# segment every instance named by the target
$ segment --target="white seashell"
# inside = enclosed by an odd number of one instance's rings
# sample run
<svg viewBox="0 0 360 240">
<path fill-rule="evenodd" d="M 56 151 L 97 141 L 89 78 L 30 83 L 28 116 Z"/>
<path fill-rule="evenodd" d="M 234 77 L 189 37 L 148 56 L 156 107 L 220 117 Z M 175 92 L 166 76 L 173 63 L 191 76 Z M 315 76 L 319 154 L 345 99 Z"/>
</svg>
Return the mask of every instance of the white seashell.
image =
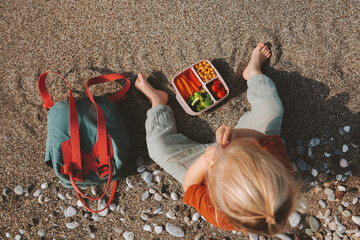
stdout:
<svg viewBox="0 0 360 240">
<path fill-rule="evenodd" d="M 325 152 L 324 151 L 324 155 L 327 157 L 330 157 L 331 155 L 331 153 Z"/>
</svg>

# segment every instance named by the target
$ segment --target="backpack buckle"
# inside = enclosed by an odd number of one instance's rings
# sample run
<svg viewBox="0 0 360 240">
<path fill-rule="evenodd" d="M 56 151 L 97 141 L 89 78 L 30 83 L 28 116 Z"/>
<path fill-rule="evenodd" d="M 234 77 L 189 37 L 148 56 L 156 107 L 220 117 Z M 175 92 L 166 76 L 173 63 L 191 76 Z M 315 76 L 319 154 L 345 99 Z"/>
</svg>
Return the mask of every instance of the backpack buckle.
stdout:
<svg viewBox="0 0 360 240">
<path fill-rule="evenodd" d="M 105 164 L 107 165 L 103 165 L 99 167 L 97 171 L 99 176 L 102 178 L 108 175 L 109 173 L 109 165 Z"/>
</svg>

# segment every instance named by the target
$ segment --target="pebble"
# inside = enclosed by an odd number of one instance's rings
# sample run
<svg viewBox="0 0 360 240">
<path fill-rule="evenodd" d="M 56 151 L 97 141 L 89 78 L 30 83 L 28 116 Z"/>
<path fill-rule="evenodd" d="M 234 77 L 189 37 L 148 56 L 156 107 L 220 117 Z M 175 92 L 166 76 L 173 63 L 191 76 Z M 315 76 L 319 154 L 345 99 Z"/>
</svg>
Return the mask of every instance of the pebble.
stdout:
<svg viewBox="0 0 360 240">
<path fill-rule="evenodd" d="M 352 216 L 352 218 L 353 222 L 354 222 L 358 225 L 360 225 L 360 216 Z"/>
<path fill-rule="evenodd" d="M 303 171 L 307 169 L 307 164 L 304 160 L 300 159 L 297 160 L 297 165 L 299 169 Z"/>
<path fill-rule="evenodd" d="M 68 217 L 72 217 L 72 216 L 76 215 L 77 211 L 77 209 L 71 206 L 69 206 L 66 211 L 66 213 Z"/>
<path fill-rule="evenodd" d="M 126 240 L 134 240 L 135 238 L 135 236 L 133 232 L 124 232 L 123 236 L 125 239 Z"/>
<path fill-rule="evenodd" d="M 308 147 L 312 148 L 313 147 L 318 146 L 320 143 L 320 139 L 316 138 L 312 138 L 308 144 Z"/>
<path fill-rule="evenodd" d="M 6 187 L 6 188 L 3 189 L 3 195 L 5 196 L 12 191 L 11 190 L 11 189 Z"/>
<path fill-rule="evenodd" d="M 147 200 L 150 196 L 150 194 L 148 190 L 146 190 L 142 195 L 141 197 L 143 202 L 144 201 Z"/>
<path fill-rule="evenodd" d="M 72 197 L 70 193 L 66 193 L 66 198 L 70 200 L 72 199 Z"/>
<path fill-rule="evenodd" d="M 155 180 L 156 178 L 156 182 L 160 183 L 162 179 L 162 177 L 158 175 L 159 176 L 156 176 Z"/>
<path fill-rule="evenodd" d="M 137 168 L 137 170 L 140 174 L 141 173 L 145 171 L 147 167 L 147 165 L 145 164 L 143 164 L 141 165 Z"/>
<path fill-rule="evenodd" d="M 23 229 L 19 229 L 19 232 L 22 236 L 25 232 L 25 230 Z"/>
<path fill-rule="evenodd" d="M 293 239 L 289 236 L 285 234 L 281 233 L 282 234 L 276 234 L 275 236 L 282 240 L 291 240 Z"/>
<path fill-rule="evenodd" d="M 340 162 L 340 166 L 344 168 L 348 167 L 348 163 L 346 159 L 341 159 Z"/>
<path fill-rule="evenodd" d="M 324 154 L 328 159 L 331 155 L 331 153 L 325 152 L 324 151 Z"/>
<path fill-rule="evenodd" d="M 163 229 L 163 226 L 154 226 L 154 227 L 156 234 L 158 234 L 162 233 Z"/>
<path fill-rule="evenodd" d="M 346 187 L 342 186 L 338 186 L 338 190 L 344 192 L 346 191 Z"/>
<path fill-rule="evenodd" d="M 292 227 L 296 227 L 301 221 L 301 215 L 297 212 L 293 212 L 289 217 L 288 219 L 290 224 Z"/>
<path fill-rule="evenodd" d="M 346 176 L 352 176 L 352 171 L 351 170 L 344 173 Z"/>
<path fill-rule="evenodd" d="M 332 231 L 335 231 L 337 226 L 338 225 L 334 222 L 330 222 L 329 227 Z"/>
<path fill-rule="evenodd" d="M 23 186 L 18 185 L 18 187 L 17 185 L 14 189 L 15 194 L 20 195 L 22 195 L 24 193 L 24 189 Z"/>
<path fill-rule="evenodd" d="M 81 201 L 79 199 L 77 202 L 77 206 L 79 207 L 83 207 L 83 205 Z"/>
<path fill-rule="evenodd" d="M 66 198 L 64 194 L 62 193 L 58 193 L 57 197 L 58 196 L 61 200 L 66 200 Z"/>
<path fill-rule="evenodd" d="M 342 174 L 337 174 L 336 177 L 337 180 L 340 181 L 341 181 L 341 180 L 343 176 Z"/>
<path fill-rule="evenodd" d="M 145 231 L 151 232 L 151 226 L 149 225 L 144 225 L 143 228 L 144 232 Z"/>
<path fill-rule="evenodd" d="M 197 212 L 195 213 L 194 213 L 192 217 L 192 221 L 195 221 L 193 222 L 200 220 L 198 219 L 202 216 Z"/>
<path fill-rule="evenodd" d="M 100 215 L 97 213 L 93 213 L 92 215 L 92 219 L 95 221 L 99 221 L 100 219 Z"/>
<path fill-rule="evenodd" d="M 335 219 L 335 223 L 339 225 L 340 224 L 342 224 L 340 217 L 337 215 L 334 216 Z"/>
<path fill-rule="evenodd" d="M 336 196 L 335 197 L 335 193 L 331 193 L 333 194 L 328 195 L 328 200 L 330 201 L 334 201 Z"/>
<path fill-rule="evenodd" d="M 149 219 L 149 215 L 145 213 L 142 213 L 141 215 L 141 219 L 145 221 L 148 221 Z"/>
<path fill-rule="evenodd" d="M 355 197 L 352 202 L 353 205 L 356 205 L 358 202 L 359 198 L 357 197 Z"/>
<path fill-rule="evenodd" d="M 136 185 L 134 181 L 129 177 L 127 177 L 126 180 L 127 185 L 131 188 L 134 188 Z"/>
<path fill-rule="evenodd" d="M 307 155 L 310 157 L 312 157 L 312 148 L 308 148 Z"/>
<path fill-rule="evenodd" d="M 66 224 L 66 227 L 69 229 L 73 229 L 77 228 L 80 224 L 79 223 L 75 221 L 76 222 L 71 222 Z"/>
<path fill-rule="evenodd" d="M 41 189 L 45 190 L 46 189 L 48 188 L 48 184 L 46 181 L 45 183 L 41 184 Z"/>
<path fill-rule="evenodd" d="M 346 210 L 341 213 L 344 217 L 350 217 L 351 215 L 351 211 L 350 210 Z"/>
<path fill-rule="evenodd" d="M 313 216 L 310 216 L 309 219 L 309 223 L 310 227 L 313 232 L 317 232 L 319 230 L 320 226 L 320 224 L 317 218 Z"/>
<path fill-rule="evenodd" d="M 335 191 L 330 188 L 325 188 L 324 191 L 325 194 L 329 196 L 330 195 L 334 193 L 334 192 Z"/>
<path fill-rule="evenodd" d="M 304 147 L 300 145 L 301 146 L 297 146 L 296 152 L 298 153 L 296 154 L 303 155 L 305 152 L 305 148 Z"/>
<path fill-rule="evenodd" d="M 166 213 L 166 217 L 170 219 L 174 219 L 176 217 L 174 212 L 171 210 L 170 210 Z"/>
<path fill-rule="evenodd" d="M 346 126 L 342 129 L 347 133 L 351 132 L 350 131 L 350 126 Z"/>
<path fill-rule="evenodd" d="M 343 233 L 345 232 L 347 228 L 346 227 L 345 225 L 339 224 L 336 229 L 337 232 L 342 234 Z"/>
<path fill-rule="evenodd" d="M 252 240 L 258 240 L 259 236 L 258 235 L 253 233 L 249 233 L 249 239 Z"/>
<path fill-rule="evenodd" d="M 162 201 L 163 200 L 163 196 L 159 193 L 155 193 L 154 197 L 156 201 Z"/>
<path fill-rule="evenodd" d="M 311 172 L 314 177 L 316 177 L 318 175 L 318 171 L 317 170 L 313 168 Z"/>
<path fill-rule="evenodd" d="M 106 203 L 104 199 L 100 199 L 102 200 L 98 200 L 98 210 L 104 209 L 104 210 L 98 213 L 99 215 L 103 217 L 106 216 L 109 210 L 109 208 L 103 209 L 106 207 Z"/>
<path fill-rule="evenodd" d="M 15 240 L 19 240 L 23 237 L 22 236 L 18 234 L 18 235 L 15 236 Z"/>
<path fill-rule="evenodd" d="M 115 203 L 111 203 L 109 206 L 109 209 L 112 211 L 114 211 L 116 208 L 117 207 Z"/>
<path fill-rule="evenodd" d="M 322 208 L 326 208 L 327 206 L 327 205 L 326 201 L 323 200 L 319 200 L 319 204 Z"/>
<path fill-rule="evenodd" d="M 34 197 L 37 197 L 41 194 L 41 190 L 39 189 L 37 189 L 33 194 Z"/>
<path fill-rule="evenodd" d="M 155 213 L 155 215 L 160 213 L 162 211 L 163 207 L 162 205 L 160 208 L 159 206 L 159 208 L 154 210 L 153 213 L 154 215 Z"/>
<path fill-rule="evenodd" d="M 293 171 L 296 172 L 298 172 L 298 167 L 297 167 L 295 162 L 292 162 L 293 167 Z"/>
<path fill-rule="evenodd" d="M 150 187 L 149 191 L 151 194 L 155 194 L 157 191 L 155 189 L 151 188 Z"/>
<path fill-rule="evenodd" d="M 44 237 L 46 235 L 47 231 L 45 230 L 41 230 L 43 229 L 40 230 L 37 232 L 39 236 Z"/>
<path fill-rule="evenodd" d="M 349 148 L 348 145 L 344 144 L 342 147 L 342 152 L 345 153 L 347 152 Z"/>
<path fill-rule="evenodd" d="M 95 234 L 94 233 L 90 233 L 90 236 L 93 240 L 95 238 Z"/>
<path fill-rule="evenodd" d="M 152 174 L 156 176 L 157 175 L 161 174 L 162 171 L 160 170 L 155 170 L 155 172 L 154 170 Z"/>
<path fill-rule="evenodd" d="M 183 229 L 182 228 L 171 223 L 166 223 L 165 228 L 168 233 L 176 237 L 184 237 L 185 234 Z"/>
<path fill-rule="evenodd" d="M 11 234 L 7 232 L 5 235 L 8 239 L 9 238 L 11 237 Z"/>
<path fill-rule="evenodd" d="M 175 201 L 179 200 L 178 199 L 178 197 L 177 193 L 173 192 L 171 192 L 170 197 Z"/>
<path fill-rule="evenodd" d="M 349 202 L 342 201 L 341 205 L 342 203 L 342 207 L 343 205 L 346 209 L 350 204 Z"/>
<path fill-rule="evenodd" d="M 152 181 L 152 177 L 153 177 L 151 172 L 145 171 L 141 174 L 142 179 L 147 183 L 150 183 Z"/>
</svg>

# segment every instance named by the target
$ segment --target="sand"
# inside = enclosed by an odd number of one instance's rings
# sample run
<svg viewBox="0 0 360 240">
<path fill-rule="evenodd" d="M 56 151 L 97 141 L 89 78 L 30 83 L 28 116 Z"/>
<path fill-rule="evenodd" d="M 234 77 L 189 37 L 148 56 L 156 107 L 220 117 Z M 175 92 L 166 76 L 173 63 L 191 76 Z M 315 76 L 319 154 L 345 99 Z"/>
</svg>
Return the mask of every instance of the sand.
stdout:
<svg viewBox="0 0 360 240">
<path fill-rule="evenodd" d="M 138 239 L 172 239 L 166 232 L 159 235 L 142 231 L 144 221 L 140 219 L 141 210 L 154 209 L 160 204 L 153 201 L 141 202 L 141 195 L 147 188 L 136 171 L 132 176 L 139 186 L 126 192 L 126 181 L 120 181 L 115 203 L 128 208 L 127 216 L 117 212 L 110 213 L 99 222 L 84 220 L 79 212 L 75 218 L 81 226 L 74 230 L 67 230 L 62 211 L 56 216 L 50 214 L 59 209 L 76 204 L 76 198 L 73 191 L 64 189 L 51 169 L 44 164 L 46 132 L 46 112 L 42 107 L 43 103 L 37 88 L 37 79 L 42 72 L 49 70 L 55 71 L 68 78 L 76 98 L 85 97 L 85 83 L 88 78 L 114 72 L 123 73 L 134 83 L 137 73 L 142 72 L 155 87 L 166 91 L 169 95 L 169 105 L 173 108 L 179 131 L 199 142 L 214 142 L 214 132 L 220 124 L 234 125 L 239 117 L 251 108 L 246 101 L 246 84 L 240 75 L 249 59 L 251 51 L 259 41 L 270 43 L 273 56 L 264 67 L 264 72 L 274 80 L 285 109 L 282 134 L 290 151 L 295 148 L 300 139 L 304 145 L 312 138 L 334 138 L 338 148 L 360 137 L 354 133 L 360 130 L 359 18 L 360 8 L 359 1 L 225 1 L 88 1 L 79 3 L 71 1 L 0 1 L 0 34 L 1 43 L 0 52 L 0 115 L 1 191 L 6 187 L 13 189 L 16 185 L 31 186 L 30 197 L 15 196 L 13 191 L 0 201 L 0 238 L 4 238 L 7 231 L 14 237 L 20 228 L 27 229 L 23 239 L 41 238 L 37 235 L 38 229 L 47 229 L 46 239 L 90 239 L 87 225 L 96 227 L 96 239 L 120 239 L 122 234 L 115 232 L 114 227 L 134 232 Z M 196 117 L 187 115 L 175 99 L 175 91 L 171 83 L 172 77 L 186 67 L 202 59 L 208 59 L 213 63 L 228 84 L 231 93 L 227 100 L 214 109 Z M 144 123 L 150 104 L 142 94 L 132 88 L 127 102 L 119 104 L 132 134 L 136 156 L 142 156 L 153 169 L 160 168 L 147 156 Z M 180 210 L 176 221 L 167 219 L 165 215 L 153 216 L 149 224 L 164 224 L 172 221 L 183 227 L 186 232 L 185 239 L 193 239 L 196 234 L 203 232 L 205 239 L 239 239 L 248 237 L 215 229 L 202 220 L 189 227 L 183 222 L 184 212 Z M 320 151 L 316 157 L 306 159 L 312 167 L 318 167 L 324 162 L 337 173 L 352 170 L 354 176 L 344 183 L 358 190 L 347 198 L 359 196 L 359 149 L 352 148 L 343 156 L 351 162 L 349 169 L 342 169 L 338 166 L 339 156 L 327 159 Z M 67 99 L 67 90 L 61 80 L 50 76 L 47 86 L 55 101 Z M 319 207 L 315 202 L 324 197 L 323 193 L 315 194 L 311 189 L 302 192 L 308 202 L 308 214 L 316 214 Z M 162 172 L 166 192 L 175 191 L 182 194 L 181 185 L 168 175 Z M 50 198 L 49 202 L 42 204 L 31 194 L 46 181 L 51 186 L 42 193 Z M 64 193 L 73 193 L 73 200 L 60 201 L 53 193 L 55 188 Z M 194 214 L 194 209 L 183 205 L 181 199 L 176 202 L 166 200 L 166 209 L 176 205 Z M 114 91 L 114 86 L 97 87 L 93 92 L 99 95 Z M 351 135 L 341 136 L 338 129 L 347 125 L 351 126 Z M 306 235 L 302 228 L 288 230 L 303 240 Z M 330 205 L 334 210 L 339 202 Z M 360 214 L 358 207 L 352 214 Z"/>
</svg>

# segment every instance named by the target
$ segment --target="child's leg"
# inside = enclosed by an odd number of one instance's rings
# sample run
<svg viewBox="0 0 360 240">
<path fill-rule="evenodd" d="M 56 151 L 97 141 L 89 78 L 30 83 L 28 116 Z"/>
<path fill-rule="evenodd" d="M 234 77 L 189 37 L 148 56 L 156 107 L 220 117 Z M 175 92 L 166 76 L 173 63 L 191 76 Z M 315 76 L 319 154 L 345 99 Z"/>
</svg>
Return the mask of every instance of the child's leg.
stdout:
<svg viewBox="0 0 360 240">
<path fill-rule="evenodd" d="M 247 80 L 248 87 L 247 94 L 248 100 L 251 106 L 251 111 L 243 115 L 239 120 L 235 128 L 245 128 L 257 130 L 265 134 L 265 135 L 280 134 L 282 119 L 284 110 L 276 89 L 275 85 L 270 78 L 262 74 L 261 70 L 261 66 L 266 59 L 271 56 L 269 49 L 261 42 L 253 51 L 251 59 L 248 66 L 244 71 L 243 76 Z"/>
<path fill-rule="evenodd" d="M 148 110 L 145 124 L 146 132 L 146 138 L 148 150 L 150 157 L 168 173 L 178 180 L 181 183 L 186 172 L 190 165 L 204 153 L 209 144 L 200 144 L 189 139 L 183 135 L 177 133 L 176 125 L 172 110 L 167 104 L 167 95 L 165 92 L 154 89 L 139 73 L 139 77 L 136 82 L 135 86 L 148 97 L 152 104 L 152 108 Z"/>
</svg>

